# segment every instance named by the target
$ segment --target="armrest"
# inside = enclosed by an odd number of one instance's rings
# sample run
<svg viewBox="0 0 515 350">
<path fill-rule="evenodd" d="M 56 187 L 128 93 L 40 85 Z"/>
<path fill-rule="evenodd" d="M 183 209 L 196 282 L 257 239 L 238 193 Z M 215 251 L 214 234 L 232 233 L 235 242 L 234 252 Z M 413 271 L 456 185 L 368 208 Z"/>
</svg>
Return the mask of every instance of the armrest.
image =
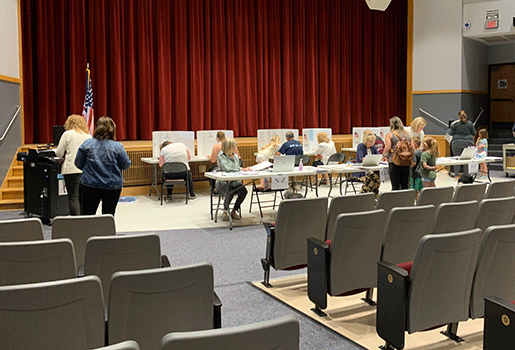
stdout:
<svg viewBox="0 0 515 350">
<path fill-rule="evenodd" d="M 308 285 L 308 297 L 319 309 L 323 309 L 327 308 L 327 295 L 329 278 L 328 274 L 329 252 L 329 244 L 315 238 L 307 238 L 307 261 L 308 269 L 307 273 Z"/>
<path fill-rule="evenodd" d="M 264 278 L 263 283 L 267 288 L 271 287 L 269 282 L 270 274 L 270 266 L 274 267 L 273 254 L 274 250 L 275 232 L 275 225 L 270 223 L 263 223 L 263 225 L 267 234 L 267 242 L 266 247 L 265 258 L 261 259 L 262 266 L 264 271 Z"/>
<path fill-rule="evenodd" d="M 376 329 L 379 336 L 395 348 L 400 349 L 404 349 L 404 337 L 406 328 L 407 306 L 407 294 L 409 286 L 409 275 L 407 271 L 393 264 L 381 260 L 378 264 L 377 302 L 376 321 Z"/>
<path fill-rule="evenodd" d="M 167 256 L 168 255 L 162 255 L 161 258 L 161 267 L 171 267 L 171 264 Z"/>
<path fill-rule="evenodd" d="M 215 329 L 222 328 L 221 312 L 222 304 L 222 303 L 215 291 L 213 294 L 214 299 L 213 300 L 213 328 Z"/>
<path fill-rule="evenodd" d="M 513 340 L 515 336 L 515 305 L 508 301 L 494 296 L 485 297 L 484 327 L 483 348 L 485 350 L 503 350 L 513 348 Z"/>
</svg>

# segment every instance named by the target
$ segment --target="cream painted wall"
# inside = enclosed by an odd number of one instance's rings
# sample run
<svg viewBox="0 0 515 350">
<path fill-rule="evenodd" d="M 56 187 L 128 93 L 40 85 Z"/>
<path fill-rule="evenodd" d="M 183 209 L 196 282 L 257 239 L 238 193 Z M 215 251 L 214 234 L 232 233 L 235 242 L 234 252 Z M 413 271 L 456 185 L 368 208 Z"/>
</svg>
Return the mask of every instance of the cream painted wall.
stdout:
<svg viewBox="0 0 515 350">
<path fill-rule="evenodd" d="M 18 5 L 17 0 L 0 0 L 0 75 L 3 75 L 14 78 L 20 78 L 19 59 L 18 21 Z"/>
<path fill-rule="evenodd" d="M 461 28 L 462 16 L 462 0 L 414 0 L 413 37 L 413 91 L 458 90 L 462 89 L 462 32 Z"/>
</svg>

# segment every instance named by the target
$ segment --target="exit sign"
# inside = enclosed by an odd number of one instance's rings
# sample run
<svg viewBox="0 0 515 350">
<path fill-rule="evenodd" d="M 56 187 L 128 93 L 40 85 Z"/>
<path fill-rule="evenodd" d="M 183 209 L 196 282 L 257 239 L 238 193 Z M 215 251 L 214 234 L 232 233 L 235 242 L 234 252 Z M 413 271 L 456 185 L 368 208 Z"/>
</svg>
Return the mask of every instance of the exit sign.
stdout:
<svg viewBox="0 0 515 350">
<path fill-rule="evenodd" d="M 499 20 L 495 19 L 497 20 L 489 20 L 485 22 L 485 28 L 488 29 L 497 29 L 499 26 Z"/>
</svg>

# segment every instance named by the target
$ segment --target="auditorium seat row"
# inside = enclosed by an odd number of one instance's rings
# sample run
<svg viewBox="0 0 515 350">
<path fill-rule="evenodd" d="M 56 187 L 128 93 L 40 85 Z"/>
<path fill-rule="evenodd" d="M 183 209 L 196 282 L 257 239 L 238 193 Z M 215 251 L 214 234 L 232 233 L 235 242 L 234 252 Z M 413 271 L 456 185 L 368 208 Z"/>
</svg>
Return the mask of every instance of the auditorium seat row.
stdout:
<svg viewBox="0 0 515 350">
<path fill-rule="evenodd" d="M 306 240 L 310 238 L 324 242 L 332 237 L 337 217 L 343 213 L 353 213 L 375 209 L 384 211 L 386 226 L 383 227 L 384 249 L 387 255 L 390 248 L 402 244 L 413 255 L 420 239 L 423 235 L 433 233 L 459 232 L 477 227 L 483 230 L 492 225 L 512 224 L 515 214 L 515 197 L 485 199 L 478 205 L 477 201 L 443 203 L 437 208 L 431 205 L 414 206 L 415 193 L 412 189 L 381 193 L 376 204 L 372 193 L 335 197 L 327 210 L 327 197 L 286 200 L 280 203 L 275 224 L 263 223 L 268 237 L 265 256 L 261 261 L 264 272 L 263 285 L 270 287 L 270 267 L 279 270 L 287 270 L 303 268 L 307 266 L 307 253 Z M 400 250 L 394 247 L 395 252 Z"/>
</svg>

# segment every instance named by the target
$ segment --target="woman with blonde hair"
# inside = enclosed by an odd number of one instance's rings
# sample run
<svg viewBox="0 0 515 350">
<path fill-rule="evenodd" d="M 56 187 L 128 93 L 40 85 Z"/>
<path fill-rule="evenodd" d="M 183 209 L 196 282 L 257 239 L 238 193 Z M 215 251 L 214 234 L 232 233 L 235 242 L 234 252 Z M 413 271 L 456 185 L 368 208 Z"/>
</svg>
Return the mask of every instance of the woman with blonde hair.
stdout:
<svg viewBox="0 0 515 350">
<path fill-rule="evenodd" d="M 476 133 L 475 127 L 472 122 L 468 120 L 468 116 L 462 109 L 458 114 L 459 120 L 452 123 L 450 127 L 447 132 L 452 138 L 450 143 L 452 151 L 454 156 L 460 156 L 463 151 L 463 149 L 474 145 L 474 137 Z M 461 165 L 454 165 L 454 175 L 457 180 L 461 169 Z M 464 165 L 464 171 L 468 173 L 468 166 Z"/>
<path fill-rule="evenodd" d="M 275 155 L 281 155 L 278 151 L 280 144 L 280 137 L 277 135 L 273 135 L 269 143 L 260 149 L 256 157 L 256 163 L 261 163 L 273 159 Z M 268 182 L 263 178 L 261 178 L 259 186 L 256 187 L 261 190 L 265 189 L 268 187 L 266 182 Z"/>
<path fill-rule="evenodd" d="M 420 138 L 420 140 L 423 140 L 425 135 L 423 129 L 424 129 L 426 125 L 426 121 L 425 119 L 421 117 L 417 117 L 412 121 L 409 130 L 408 128 L 408 133 L 412 139 L 416 136 Z M 416 149 L 415 146 L 414 149 Z"/>
<path fill-rule="evenodd" d="M 393 154 L 397 144 L 400 140 L 405 140 L 411 144 L 411 136 L 405 131 L 404 126 L 400 118 L 395 116 L 390 119 L 390 132 L 385 135 L 385 147 L 383 151 L 383 155 L 387 160 L 389 164 L 389 172 L 392 190 L 407 189 L 409 188 L 409 181 L 410 165 L 404 166 L 394 164 L 393 158 Z"/>
<path fill-rule="evenodd" d="M 319 132 L 317 135 L 318 144 L 317 148 L 312 151 L 315 156 L 315 161 L 313 162 L 313 166 L 323 165 L 327 165 L 330 155 L 337 153 L 334 143 L 325 132 Z M 328 179 L 328 174 L 322 174 L 322 178 L 320 184 L 326 184 Z"/>
<path fill-rule="evenodd" d="M 217 160 L 221 172 L 232 172 L 247 171 L 251 168 L 242 168 L 240 164 L 240 158 L 236 152 L 237 148 L 237 141 L 233 138 L 229 137 L 224 140 Z M 230 214 L 233 220 L 239 220 L 242 218 L 238 213 L 241 205 L 247 194 L 247 190 L 243 184 L 239 181 L 234 180 L 227 183 L 228 189 L 219 191 L 225 193 L 224 208 L 222 219 L 226 221 L 229 220 L 229 205 L 234 196 L 237 195 L 238 197 Z"/>
<path fill-rule="evenodd" d="M 435 187 L 436 172 L 437 168 L 436 164 L 436 160 L 439 156 L 438 144 L 436 140 L 432 137 L 426 136 L 422 143 L 422 150 L 420 172 L 423 187 Z"/>
<path fill-rule="evenodd" d="M 62 135 L 57 148 L 55 151 L 57 157 L 64 157 L 64 162 L 61 169 L 64 179 L 68 196 L 68 199 L 70 215 L 81 215 L 80 182 L 82 171 L 75 166 L 74 163 L 78 148 L 87 139 L 91 138 L 84 116 L 72 114 L 68 117 L 64 126 L 66 131 Z"/>
</svg>

